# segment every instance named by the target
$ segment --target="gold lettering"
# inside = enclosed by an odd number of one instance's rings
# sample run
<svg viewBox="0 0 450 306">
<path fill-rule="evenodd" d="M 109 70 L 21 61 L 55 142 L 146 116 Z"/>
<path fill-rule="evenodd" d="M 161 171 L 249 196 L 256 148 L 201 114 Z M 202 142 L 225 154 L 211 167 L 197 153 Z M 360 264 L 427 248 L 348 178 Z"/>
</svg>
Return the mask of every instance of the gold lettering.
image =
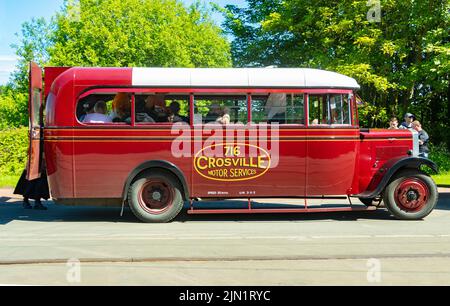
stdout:
<svg viewBox="0 0 450 306">
<path fill-rule="evenodd" d="M 213 158 L 209 158 L 208 161 L 208 168 L 215 168 L 215 159 Z"/>
<path fill-rule="evenodd" d="M 209 167 L 207 166 L 202 166 L 201 163 L 202 161 L 206 161 L 207 163 L 208 159 L 206 157 L 202 156 L 202 157 L 197 158 L 197 168 L 201 170 L 205 170 Z"/>
</svg>

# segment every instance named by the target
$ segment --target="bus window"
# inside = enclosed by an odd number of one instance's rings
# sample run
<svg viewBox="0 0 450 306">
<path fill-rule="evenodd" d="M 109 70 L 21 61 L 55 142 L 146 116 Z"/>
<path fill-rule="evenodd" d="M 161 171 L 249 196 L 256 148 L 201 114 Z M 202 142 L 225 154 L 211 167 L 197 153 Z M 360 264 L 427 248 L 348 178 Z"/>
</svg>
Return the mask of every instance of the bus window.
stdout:
<svg viewBox="0 0 450 306">
<path fill-rule="evenodd" d="M 195 96 L 195 107 L 194 124 L 199 124 L 216 123 L 225 125 L 230 124 L 235 124 L 239 123 L 246 124 L 248 121 L 247 95 L 202 95 L 200 96 Z"/>
<path fill-rule="evenodd" d="M 280 94 L 276 93 L 276 94 L 252 96 L 252 121 L 255 123 L 268 123 L 291 124 L 299 124 L 303 125 L 305 121 L 304 114 L 304 94 Z"/>
<path fill-rule="evenodd" d="M 136 111 L 136 123 L 141 124 L 175 123 L 184 123 L 189 124 L 190 121 L 189 116 L 189 107 L 190 95 L 160 94 L 152 94 L 144 93 L 135 95 Z"/>
<path fill-rule="evenodd" d="M 336 110 L 337 114 L 336 115 L 336 119 L 333 123 L 333 124 L 342 125 L 351 125 L 351 113 L 350 100 L 348 95 L 336 95 Z"/>
<path fill-rule="evenodd" d="M 310 122 L 309 120 L 310 125 L 327 125 L 329 124 L 328 115 L 328 102 L 327 95 L 310 95 L 309 98 L 309 114 Z"/>
<path fill-rule="evenodd" d="M 351 125 L 351 118 L 350 101 L 348 95 L 335 94 L 333 95 L 309 95 L 309 103 L 310 125 Z"/>
<path fill-rule="evenodd" d="M 111 93 L 93 94 L 79 100 L 77 107 L 77 118 L 79 122 L 90 125 L 93 124 L 131 124 L 131 95 L 127 93 L 120 93 Z"/>
</svg>

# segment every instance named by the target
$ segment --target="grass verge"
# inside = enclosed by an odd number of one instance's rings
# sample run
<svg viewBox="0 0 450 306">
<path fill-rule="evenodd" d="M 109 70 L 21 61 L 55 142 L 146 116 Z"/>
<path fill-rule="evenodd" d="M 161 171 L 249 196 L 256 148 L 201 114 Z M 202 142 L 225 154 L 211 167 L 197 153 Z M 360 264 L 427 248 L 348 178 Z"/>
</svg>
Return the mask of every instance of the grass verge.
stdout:
<svg viewBox="0 0 450 306">
<path fill-rule="evenodd" d="M 450 172 L 446 172 L 448 173 L 442 173 L 437 175 L 433 175 L 432 177 L 434 181 L 435 181 L 438 186 L 450 186 Z"/>
<path fill-rule="evenodd" d="M 11 176 L 7 175 L 5 176 L 0 176 L 0 188 L 4 188 L 9 187 L 14 188 L 19 180 L 20 176 Z"/>
</svg>

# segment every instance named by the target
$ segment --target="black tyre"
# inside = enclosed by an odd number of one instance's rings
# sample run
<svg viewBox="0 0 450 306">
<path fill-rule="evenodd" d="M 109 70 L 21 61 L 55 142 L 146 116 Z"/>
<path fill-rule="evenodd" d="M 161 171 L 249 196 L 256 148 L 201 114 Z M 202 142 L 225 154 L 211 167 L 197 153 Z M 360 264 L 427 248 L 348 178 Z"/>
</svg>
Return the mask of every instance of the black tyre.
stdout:
<svg viewBox="0 0 450 306">
<path fill-rule="evenodd" d="M 183 198 L 179 181 L 172 175 L 163 171 L 148 171 L 138 176 L 129 189 L 128 196 L 128 201 L 131 209 L 137 218 L 146 223 L 166 223 L 172 221 L 180 213 L 184 206 Z"/>
<path fill-rule="evenodd" d="M 397 218 L 403 220 L 419 220 L 424 218 L 430 214 L 436 206 L 438 199 L 438 192 L 437 187 L 433 180 L 427 175 L 417 170 L 405 170 L 396 175 L 386 188 L 384 194 L 383 199 L 389 212 Z"/>
</svg>

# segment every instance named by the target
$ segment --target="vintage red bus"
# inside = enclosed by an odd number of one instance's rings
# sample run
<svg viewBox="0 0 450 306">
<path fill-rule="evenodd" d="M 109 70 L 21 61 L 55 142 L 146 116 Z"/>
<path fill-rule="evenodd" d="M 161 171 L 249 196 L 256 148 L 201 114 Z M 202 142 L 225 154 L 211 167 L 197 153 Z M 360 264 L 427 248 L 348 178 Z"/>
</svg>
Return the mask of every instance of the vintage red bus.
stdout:
<svg viewBox="0 0 450 306">
<path fill-rule="evenodd" d="M 40 68 L 32 62 L 30 70 L 30 149 L 28 169 L 29 179 L 39 177 L 45 165 L 53 200 L 64 205 L 129 205 L 136 216 L 144 222 L 167 222 L 173 220 L 182 210 L 186 202 L 192 203 L 188 213 L 258 213 L 374 210 L 373 202 L 382 199 L 390 212 L 399 219 L 420 219 L 431 213 L 438 201 L 437 187 L 430 177 L 421 171 L 423 164 L 437 171 L 436 165 L 430 160 L 418 157 L 418 136 L 410 130 L 368 130 L 359 127 L 355 93 L 360 87 L 354 79 L 332 72 L 309 69 L 176 69 L 154 68 L 45 68 L 44 80 Z M 288 209 L 253 208 L 250 199 L 267 198 L 325 198 L 337 196 L 348 197 L 350 206 L 335 208 L 311 208 L 306 200 L 304 207 Z M 195 209 L 195 199 L 249 199 L 249 207 L 245 209 Z M 358 198 L 368 206 L 353 206 L 350 198 Z"/>
</svg>

